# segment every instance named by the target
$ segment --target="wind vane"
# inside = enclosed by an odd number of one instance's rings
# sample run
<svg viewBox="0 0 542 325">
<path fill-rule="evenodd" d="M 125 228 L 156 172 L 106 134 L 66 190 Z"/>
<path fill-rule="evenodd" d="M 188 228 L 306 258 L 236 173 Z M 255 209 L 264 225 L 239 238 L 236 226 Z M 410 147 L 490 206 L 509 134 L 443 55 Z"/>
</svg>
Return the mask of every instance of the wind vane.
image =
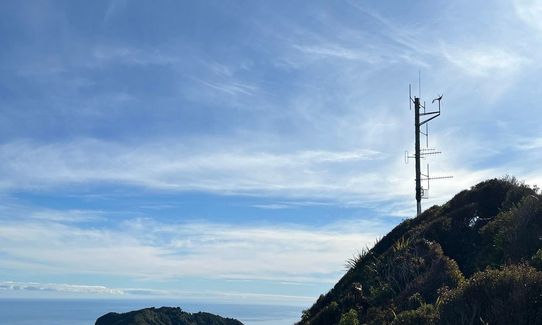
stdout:
<svg viewBox="0 0 542 325">
<path fill-rule="evenodd" d="M 441 101 L 444 95 L 441 95 L 432 100 L 431 104 L 438 103 L 438 110 L 426 111 L 426 105 L 424 101 L 421 105 L 421 86 L 419 92 L 419 97 L 412 97 L 411 86 L 409 84 L 409 102 L 410 110 L 412 110 L 412 104 L 414 104 L 415 126 L 415 154 L 410 157 L 407 150 L 405 153 L 405 163 L 408 163 L 409 159 L 415 159 L 415 169 L 416 173 L 415 184 L 415 195 L 417 203 L 417 215 L 421 215 L 421 199 L 428 199 L 428 193 L 431 180 L 446 179 L 452 178 L 453 176 L 430 177 L 429 172 L 429 164 L 427 164 L 427 174 L 421 174 L 421 159 L 425 159 L 428 156 L 442 153 L 441 152 L 429 147 L 429 142 L 428 138 L 429 134 L 428 122 L 440 116 L 441 112 Z M 420 135 L 425 136 L 425 148 L 421 148 L 420 141 Z M 422 181 L 427 182 L 427 186 L 422 188 Z M 425 125 L 425 132 L 421 131 L 422 125 Z"/>
</svg>

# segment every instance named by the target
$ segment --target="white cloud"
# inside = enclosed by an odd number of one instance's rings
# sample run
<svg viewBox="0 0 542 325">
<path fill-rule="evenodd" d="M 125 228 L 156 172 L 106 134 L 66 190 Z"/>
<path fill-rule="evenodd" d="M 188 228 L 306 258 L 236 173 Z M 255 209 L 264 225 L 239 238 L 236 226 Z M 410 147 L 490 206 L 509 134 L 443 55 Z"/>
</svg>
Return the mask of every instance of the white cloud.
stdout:
<svg viewBox="0 0 542 325">
<path fill-rule="evenodd" d="M 246 84 L 241 83 L 236 81 L 222 82 L 214 82 L 210 81 L 198 80 L 200 82 L 204 85 L 214 90 L 217 90 L 232 96 L 239 95 L 251 96 L 255 94 L 258 88 L 252 85 Z"/>
<path fill-rule="evenodd" d="M 113 289 L 102 286 L 83 285 L 71 284 L 48 283 L 26 282 L 0 281 L 0 290 L 21 291 L 33 291 L 50 292 L 52 291 L 65 293 L 88 294 L 111 295 L 120 295 L 124 293 L 124 291 L 119 289 Z"/>
<path fill-rule="evenodd" d="M 290 208 L 293 206 L 286 204 L 258 204 L 252 206 L 258 208 L 262 209 L 277 210 Z"/>
<path fill-rule="evenodd" d="M 520 150 L 530 151 L 531 150 L 536 150 L 542 148 L 542 137 L 531 137 L 527 138 L 520 138 L 516 145 L 515 146 Z"/>
<path fill-rule="evenodd" d="M 397 154 L 396 159 L 389 159 L 389 154 L 367 149 L 338 151 L 310 150 L 288 152 L 260 151 L 256 148 L 205 142 L 188 143 L 181 145 L 163 141 L 158 144 L 151 142 L 137 146 L 86 139 L 71 142 L 44 144 L 29 141 L 8 143 L 0 146 L 0 169 L 5 177 L 0 181 L 0 186 L 4 191 L 66 188 L 72 186 L 105 183 L 128 185 L 151 190 L 182 191 L 201 191 L 225 195 L 273 196 L 279 198 L 274 202 L 257 206 L 266 209 L 275 209 L 318 204 L 333 204 L 371 208 L 385 215 L 406 216 L 412 215 L 413 172 L 412 165 L 405 166 L 401 154 Z M 432 192 L 441 204 L 457 192 L 489 177 L 498 177 L 518 171 L 504 166 L 498 170 L 493 167 L 474 170 L 464 164 L 465 159 L 473 163 L 491 158 L 494 153 L 481 143 L 461 140 L 459 144 L 449 139 L 460 139 L 455 136 L 443 137 L 449 140 L 440 144 L 437 137 L 433 139 L 438 148 L 447 148 L 444 156 L 435 158 L 434 173 L 455 175 L 454 179 L 435 183 Z M 88 218 L 99 218 L 101 214 L 87 215 L 73 210 L 69 217 L 75 222 L 91 221 Z M 33 217 L 37 218 L 60 221 L 66 215 L 55 215 L 54 211 L 43 212 Z M 482 156 L 484 147 L 488 152 L 487 156 Z M 518 177 L 524 176 L 520 170 Z"/>
<path fill-rule="evenodd" d="M 457 48 L 449 48 L 443 47 L 442 49 L 445 58 L 465 73 L 472 76 L 483 77 L 495 76 L 495 74 L 503 74 L 508 75 L 516 72 L 528 61 L 517 53 L 503 49 L 497 48 L 475 48 L 471 49 Z"/>
<path fill-rule="evenodd" d="M 74 142 L 42 144 L 28 141 L 8 143 L 0 147 L 0 170 L 6 175 L 1 184 L 4 189 L 29 188 L 52 188 L 59 186 L 104 182 L 119 184 L 128 184 L 156 189 L 179 190 L 200 190 L 224 194 L 233 193 L 257 195 L 264 194 L 276 194 L 292 197 L 314 196 L 337 199 L 355 196 L 370 196 L 374 191 L 372 174 L 366 174 L 367 166 L 377 164 L 384 156 L 375 150 L 326 151 L 309 150 L 286 153 L 265 152 L 239 147 L 209 146 L 194 144 L 177 145 L 164 142 L 159 144 L 149 143 L 136 146 L 118 144 L 87 139 L 81 139 Z"/>
<path fill-rule="evenodd" d="M 516 13 L 520 19 L 530 26 L 542 31 L 542 3 L 537 0 L 515 0 L 514 2 Z"/>
<path fill-rule="evenodd" d="M 349 60 L 358 60 L 373 64 L 377 63 L 379 59 L 373 55 L 364 50 L 348 48 L 335 44 L 302 45 L 296 44 L 292 46 L 297 50 L 305 54 L 314 56 L 318 58 L 344 59 Z"/>
<path fill-rule="evenodd" d="M 104 286 L 58 283 L 21 282 L 11 281 L 0 281 L 0 292 L 5 296 L 16 296 L 20 293 L 24 297 L 39 297 L 48 296 L 68 297 L 79 296 L 88 297 L 97 296 L 111 298 L 120 298 L 124 299 L 131 298 L 159 298 L 163 299 L 180 298 L 189 299 L 193 301 L 201 300 L 207 303 L 212 302 L 246 302 L 253 303 L 257 302 L 269 304 L 303 304 L 305 305 L 314 301 L 314 297 L 310 296 L 278 294 L 230 291 L 205 290 L 194 291 L 170 289 L 170 290 L 146 288 L 111 288 Z"/>
<path fill-rule="evenodd" d="M 309 283 L 333 283 L 343 269 L 344 262 L 357 249 L 372 245 L 377 237 L 382 236 L 388 229 L 388 225 L 375 221 L 349 221 L 318 227 L 303 227 L 285 224 L 272 226 L 248 226 L 228 224 L 204 223 L 167 224 L 144 219 L 129 220 L 113 228 L 89 228 L 53 221 L 38 221 L 29 219 L 17 221 L 0 220 L 1 261 L 0 268 L 14 272 L 32 270 L 36 272 L 58 276 L 70 274 L 89 274 L 127 277 L 133 279 L 174 279 L 186 277 L 196 277 L 222 279 L 252 279 Z"/>
</svg>

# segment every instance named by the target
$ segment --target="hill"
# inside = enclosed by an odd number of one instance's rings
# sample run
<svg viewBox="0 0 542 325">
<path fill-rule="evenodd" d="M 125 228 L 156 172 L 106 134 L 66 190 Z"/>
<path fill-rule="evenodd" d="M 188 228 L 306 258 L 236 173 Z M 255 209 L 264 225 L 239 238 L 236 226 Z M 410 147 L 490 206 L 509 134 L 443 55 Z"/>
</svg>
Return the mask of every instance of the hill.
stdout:
<svg viewBox="0 0 542 325">
<path fill-rule="evenodd" d="M 349 270 L 327 294 L 321 295 L 314 305 L 304 312 L 298 325 L 413 324 L 542 324 L 542 223 L 542 198 L 538 193 L 538 188 L 532 188 L 512 178 L 488 180 L 458 194 L 444 205 L 432 207 L 416 218 L 405 220 L 379 241 L 369 250 L 365 250 L 356 257 L 348 261 Z"/>
<path fill-rule="evenodd" d="M 112 312 L 98 318 L 95 324 L 98 325 L 244 325 L 239 321 L 229 318 L 225 318 L 208 313 L 200 312 L 192 314 L 183 311 L 177 307 L 162 307 L 160 308 L 148 308 L 121 314 Z"/>
</svg>

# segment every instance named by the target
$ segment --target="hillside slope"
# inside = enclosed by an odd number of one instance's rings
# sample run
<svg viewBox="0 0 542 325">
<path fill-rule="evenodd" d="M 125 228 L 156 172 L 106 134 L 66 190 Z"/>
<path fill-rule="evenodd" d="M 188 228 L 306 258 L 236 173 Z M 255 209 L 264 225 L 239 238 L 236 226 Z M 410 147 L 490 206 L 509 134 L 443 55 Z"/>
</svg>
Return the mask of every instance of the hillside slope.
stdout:
<svg viewBox="0 0 542 325">
<path fill-rule="evenodd" d="M 140 310 L 120 314 L 118 313 L 109 313 L 98 318 L 95 324 L 98 325 L 244 325 L 239 321 L 228 318 L 224 318 L 213 314 L 201 312 L 192 314 L 183 311 L 179 308 L 169 307 L 162 307 L 160 308 L 147 308 Z"/>
<path fill-rule="evenodd" d="M 321 296 L 312 307 L 305 311 L 299 324 L 323 325 L 378 324 L 542 324 L 542 226 L 542 198 L 535 189 L 518 182 L 513 178 L 488 180 L 458 194 L 443 206 L 434 206 L 416 218 L 405 220 L 384 237 L 370 251 L 365 251 L 349 262 L 350 268 L 330 292 Z"/>
</svg>

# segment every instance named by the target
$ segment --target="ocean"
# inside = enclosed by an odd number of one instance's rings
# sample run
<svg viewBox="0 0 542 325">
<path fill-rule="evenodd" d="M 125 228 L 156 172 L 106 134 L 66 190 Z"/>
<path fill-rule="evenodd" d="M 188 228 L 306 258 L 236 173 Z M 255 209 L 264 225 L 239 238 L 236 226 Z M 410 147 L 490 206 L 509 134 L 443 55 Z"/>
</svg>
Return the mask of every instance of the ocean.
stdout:
<svg viewBox="0 0 542 325">
<path fill-rule="evenodd" d="M 125 312 L 150 307 L 159 307 L 163 306 L 176 307 L 181 307 L 184 311 L 191 312 L 205 311 L 225 317 L 235 318 L 247 325 L 283 325 L 292 324 L 300 319 L 302 306 L 252 305 L 222 304 L 213 303 L 213 304 L 174 301 L 170 300 L 108 300 L 86 299 L 0 299 L 0 325 L 87 325 L 94 324 L 98 317 L 109 312 Z"/>
</svg>

